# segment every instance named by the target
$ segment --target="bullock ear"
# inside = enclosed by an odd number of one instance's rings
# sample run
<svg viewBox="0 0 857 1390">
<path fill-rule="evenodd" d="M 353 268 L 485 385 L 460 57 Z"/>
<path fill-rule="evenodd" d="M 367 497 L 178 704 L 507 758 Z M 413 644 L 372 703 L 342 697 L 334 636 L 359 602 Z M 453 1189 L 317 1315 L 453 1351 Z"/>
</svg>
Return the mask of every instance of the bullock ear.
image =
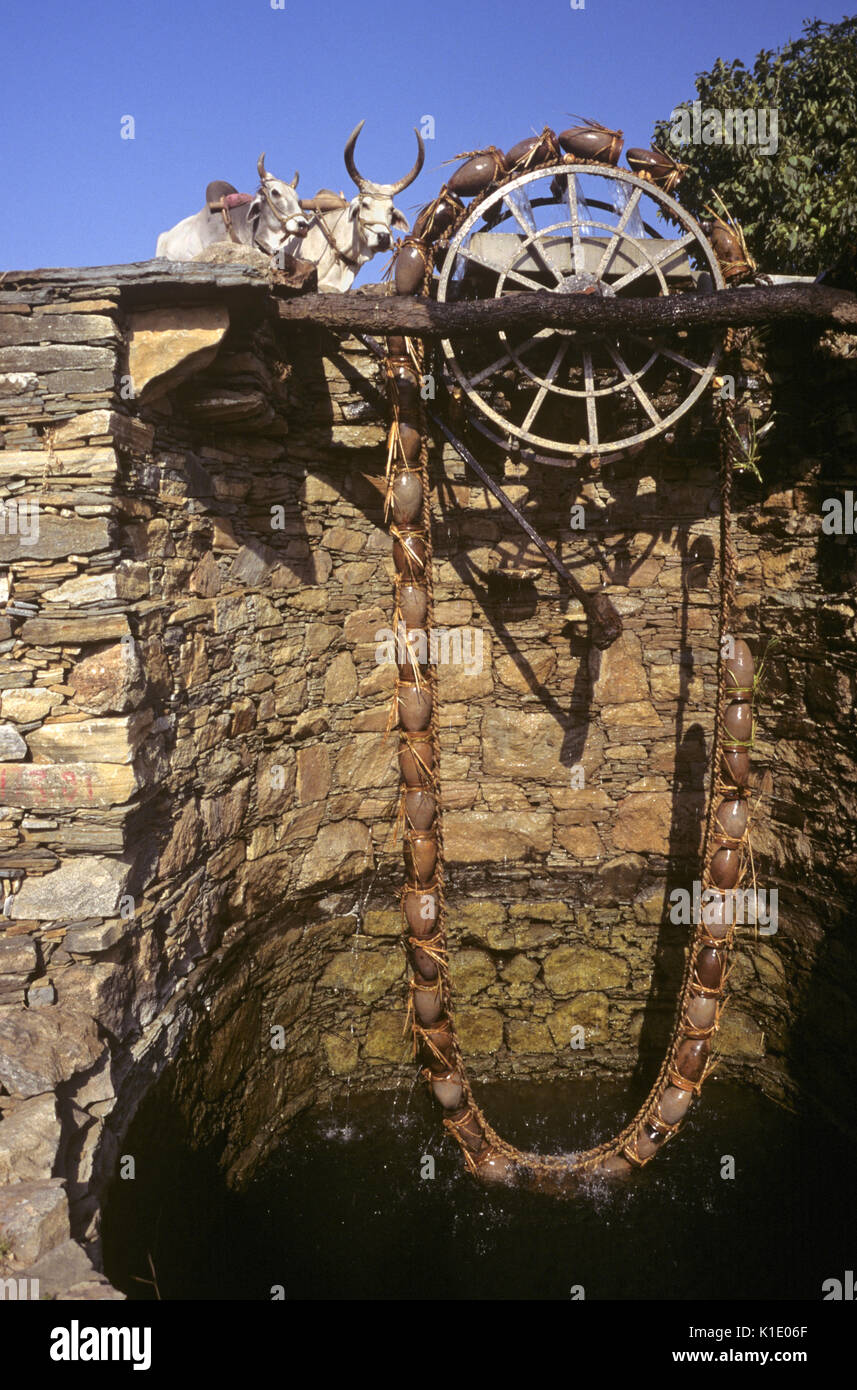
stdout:
<svg viewBox="0 0 857 1390">
<path fill-rule="evenodd" d="M 391 228 L 397 229 L 406 233 L 410 230 L 408 220 L 403 213 L 399 209 L 393 208 L 391 218 Z"/>
<path fill-rule="evenodd" d="M 348 214 L 349 220 L 353 221 L 357 217 L 359 209 L 360 199 L 359 194 L 351 200 L 348 206 Z"/>
<path fill-rule="evenodd" d="M 249 204 L 247 210 L 247 217 L 249 222 L 254 223 L 258 222 L 262 211 L 262 198 L 257 195 Z"/>
</svg>

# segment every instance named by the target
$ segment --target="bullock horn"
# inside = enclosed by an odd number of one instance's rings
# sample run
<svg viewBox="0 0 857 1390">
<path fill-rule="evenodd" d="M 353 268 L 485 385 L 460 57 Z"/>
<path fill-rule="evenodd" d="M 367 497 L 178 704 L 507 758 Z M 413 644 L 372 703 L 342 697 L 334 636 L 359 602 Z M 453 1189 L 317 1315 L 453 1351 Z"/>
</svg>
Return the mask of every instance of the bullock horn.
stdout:
<svg viewBox="0 0 857 1390">
<path fill-rule="evenodd" d="M 357 169 L 354 159 L 354 151 L 357 139 L 366 121 L 362 120 L 351 133 L 345 147 L 344 158 L 347 170 L 354 183 L 361 191 L 366 187 L 370 187 L 377 192 L 393 196 L 401 192 L 417 178 L 423 166 L 425 155 L 425 149 L 422 137 L 415 127 L 414 132 L 418 142 L 418 155 L 414 165 L 405 177 L 391 184 L 376 184 L 362 176 Z"/>
<path fill-rule="evenodd" d="M 424 140 L 415 126 L 414 131 L 418 144 L 418 156 L 412 168 L 405 177 L 392 184 L 383 186 L 384 191 L 394 196 L 400 193 L 415 181 L 422 169 L 425 157 Z"/>
<path fill-rule="evenodd" d="M 264 163 L 265 159 L 265 152 L 262 152 L 257 162 L 257 169 L 261 183 L 264 182 L 269 176 L 266 171 Z"/>
<path fill-rule="evenodd" d="M 354 159 L 354 151 L 357 139 L 365 123 L 365 117 L 353 130 L 346 143 L 344 151 L 344 160 L 347 171 L 352 180 L 361 191 L 369 181 L 362 177 L 357 169 Z"/>
<path fill-rule="evenodd" d="M 294 177 L 289 186 L 295 189 L 297 188 L 299 179 L 299 171 L 296 171 Z"/>
</svg>

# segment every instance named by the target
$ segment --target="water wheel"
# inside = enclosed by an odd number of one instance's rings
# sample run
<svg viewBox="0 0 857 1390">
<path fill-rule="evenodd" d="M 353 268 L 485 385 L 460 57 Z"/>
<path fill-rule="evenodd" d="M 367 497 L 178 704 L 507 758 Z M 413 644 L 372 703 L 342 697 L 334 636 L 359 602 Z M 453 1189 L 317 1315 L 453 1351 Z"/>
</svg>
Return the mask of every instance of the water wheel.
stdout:
<svg viewBox="0 0 857 1390">
<path fill-rule="evenodd" d="M 437 292 L 438 302 L 496 298 L 529 291 L 594 295 L 619 299 L 703 292 L 726 287 L 716 255 L 698 223 L 674 199 L 646 178 L 606 164 L 575 162 L 530 169 L 472 203 L 442 256 Z M 704 394 L 716 370 L 723 338 L 719 330 L 604 333 L 547 327 L 536 333 L 501 331 L 442 341 L 442 350 L 449 371 L 462 392 L 473 424 L 497 445 L 524 458 L 557 464 L 624 453 L 667 433 Z"/>
</svg>

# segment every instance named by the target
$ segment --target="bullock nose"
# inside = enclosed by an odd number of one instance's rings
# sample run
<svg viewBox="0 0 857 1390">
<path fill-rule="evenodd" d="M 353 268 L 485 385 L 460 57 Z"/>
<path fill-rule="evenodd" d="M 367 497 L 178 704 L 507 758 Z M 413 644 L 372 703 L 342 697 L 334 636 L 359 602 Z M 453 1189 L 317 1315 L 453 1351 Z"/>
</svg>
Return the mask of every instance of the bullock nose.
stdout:
<svg viewBox="0 0 857 1390">
<path fill-rule="evenodd" d="M 391 237 L 389 233 L 383 232 L 378 237 L 380 249 L 384 250 L 389 249 L 391 242 Z"/>
</svg>

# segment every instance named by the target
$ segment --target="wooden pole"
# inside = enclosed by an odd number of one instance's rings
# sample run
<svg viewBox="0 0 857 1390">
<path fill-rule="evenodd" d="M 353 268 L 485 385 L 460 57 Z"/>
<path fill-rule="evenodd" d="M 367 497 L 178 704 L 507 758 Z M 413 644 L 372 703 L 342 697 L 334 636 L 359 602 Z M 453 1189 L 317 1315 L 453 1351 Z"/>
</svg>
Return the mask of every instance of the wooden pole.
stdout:
<svg viewBox="0 0 857 1390">
<path fill-rule="evenodd" d="M 686 293 L 663 298 L 634 299 L 604 298 L 588 295 L 556 295 L 549 292 L 512 294 L 501 299 L 442 304 L 420 298 L 399 296 L 377 297 L 359 294 L 308 294 L 276 302 L 280 322 L 310 324 L 340 331 L 404 334 L 425 337 L 449 337 L 511 329 L 533 331 L 546 327 L 586 329 L 601 332 L 639 331 L 653 332 L 701 327 L 754 326 L 792 321 L 857 330 L 857 295 L 814 284 L 791 284 L 727 290 L 705 295 Z"/>
</svg>

